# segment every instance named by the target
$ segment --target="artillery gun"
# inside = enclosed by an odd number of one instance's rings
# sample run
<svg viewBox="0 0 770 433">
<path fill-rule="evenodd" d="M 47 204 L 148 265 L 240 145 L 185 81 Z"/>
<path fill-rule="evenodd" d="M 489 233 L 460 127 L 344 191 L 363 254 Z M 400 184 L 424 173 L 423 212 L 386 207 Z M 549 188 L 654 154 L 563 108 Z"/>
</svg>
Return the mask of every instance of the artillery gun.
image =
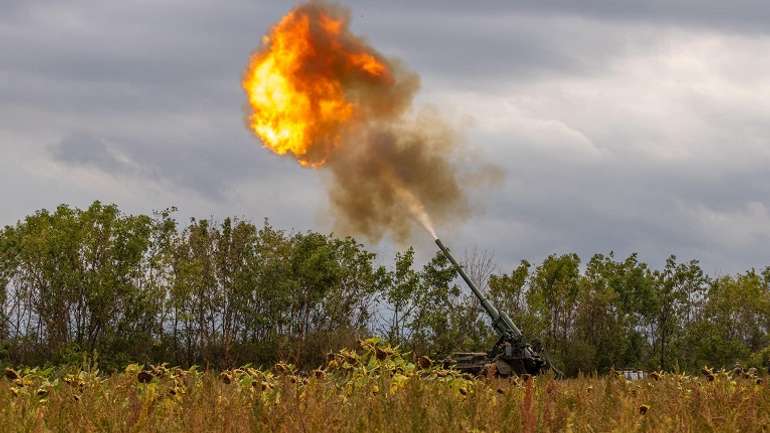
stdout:
<svg viewBox="0 0 770 433">
<path fill-rule="evenodd" d="M 491 324 L 499 338 L 490 351 L 486 352 L 463 352 L 453 353 L 446 362 L 455 369 L 472 374 L 478 375 L 492 368 L 496 375 L 504 377 L 527 374 L 532 375 L 542 374 L 552 369 L 557 376 L 561 376 L 560 372 L 552 366 L 540 347 L 534 347 L 528 343 L 523 334 L 506 313 L 499 311 L 485 298 L 452 255 L 439 239 L 434 239 L 436 244 L 448 259 L 479 301 L 491 320 Z"/>
</svg>

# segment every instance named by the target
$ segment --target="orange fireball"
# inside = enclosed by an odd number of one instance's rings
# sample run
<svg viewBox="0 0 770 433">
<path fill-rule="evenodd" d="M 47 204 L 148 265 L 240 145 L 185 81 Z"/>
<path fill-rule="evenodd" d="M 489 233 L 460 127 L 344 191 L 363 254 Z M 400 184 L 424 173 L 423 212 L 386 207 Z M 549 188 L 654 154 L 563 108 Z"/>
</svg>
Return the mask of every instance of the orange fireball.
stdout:
<svg viewBox="0 0 770 433">
<path fill-rule="evenodd" d="M 294 9 L 281 19 L 263 39 L 263 47 L 252 56 L 244 74 L 242 84 L 248 98 L 249 108 L 247 123 L 250 130 L 259 137 L 266 147 L 279 155 L 292 154 L 302 166 L 316 167 L 323 165 L 340 145 L 346 132 L 352 126 L 367 119 L 377 107 L 372 97 L 379 89 L 391 87 L 394 82 L 390 67 L 382 57 L 348 30 L 349 18 L 345 12 L 319 3 L 311 3 Z"/>
</svg>

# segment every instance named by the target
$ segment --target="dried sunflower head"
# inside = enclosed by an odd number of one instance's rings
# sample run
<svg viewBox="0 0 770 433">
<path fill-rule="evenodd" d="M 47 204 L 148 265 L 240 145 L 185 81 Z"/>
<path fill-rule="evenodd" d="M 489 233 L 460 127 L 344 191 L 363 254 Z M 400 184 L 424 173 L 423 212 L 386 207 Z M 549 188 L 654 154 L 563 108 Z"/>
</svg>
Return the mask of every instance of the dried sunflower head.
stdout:
<svg viewBox="0 0 770 433">
<path fill-rule="evenodd" d="M 5 368 L 4 372 L 4 376 L 9 380 L 15 380 L 19 378 L 19 374 L 14 370 L 10 368 Z"/>
<path fill-rule="evenodd" d="M 417 363 L 418 367 L 422 369 L 426 369 L 430 368 L 432 364 L 432 360 L 429 357 L 425 356 L 421 356 L 417 358 Z"/>
<path fill-rule="evenodd" d="M 154 376 L 153 375 L 150 371 L 146 370 L 141 370 L 137 375 L 137 381 L 141 383 L 150 383 Z"/>
</svg>

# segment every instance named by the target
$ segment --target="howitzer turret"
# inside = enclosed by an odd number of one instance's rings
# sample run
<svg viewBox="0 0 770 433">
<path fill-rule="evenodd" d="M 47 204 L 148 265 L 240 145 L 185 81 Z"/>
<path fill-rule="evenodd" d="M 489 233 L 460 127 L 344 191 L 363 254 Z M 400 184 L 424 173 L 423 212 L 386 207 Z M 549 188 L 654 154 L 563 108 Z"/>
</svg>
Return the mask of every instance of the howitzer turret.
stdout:
<svg viewBox="0 0 770 433">
<path fill-rule="evenodd" d="M 454 353 L 448 361 L 457 369 L 473 374 L 479 374 L 493 367 L 497 375 L 502 376 L 520 375 L 524 374 L 537 375 L 553 369 L 556 374 L 561 374 L 553 368 L 539 347 L 535 348 L 527 342 L 523 334 L 506 313 L 498 310 L 487 300 L 444 245 L 439 238 L 434 241 L 442 252 L 452 264 L 460 276 L 478 299 L 491 321 L 492 326 L 498 335 L 498 341 L 489 352 L 483 353 L 470 352 Z"/>
</svg>

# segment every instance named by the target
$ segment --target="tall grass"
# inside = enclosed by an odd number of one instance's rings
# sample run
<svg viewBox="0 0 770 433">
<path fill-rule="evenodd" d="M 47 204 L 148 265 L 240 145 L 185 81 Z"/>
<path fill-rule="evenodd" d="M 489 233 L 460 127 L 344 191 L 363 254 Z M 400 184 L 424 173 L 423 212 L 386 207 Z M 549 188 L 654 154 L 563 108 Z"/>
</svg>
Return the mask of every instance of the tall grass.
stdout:
<svg viewBox="0 0 770 433">
<path fill-rule="evenodd" d="M 129 366 L 124 373 L 103 376 L 94 371 L 45 372 L 8 370 L 0 383 L 0 432 L 388 432 L 636 432 L 770 432 L 770 389 L 763 379 L 718 373 L 705 377 L 663 374 L 632 383 L 616 375 L 560 380 L 548 376 L 526 379 L 470 379 L 436 365 L 423 370 L 397 353 L 366 343 L 363 351 L 337 353 L 322 369 L 301 375 L 283 363 L 268 371 L 246 368 L 217 373 L 173 368 Z"/>
</svg>

